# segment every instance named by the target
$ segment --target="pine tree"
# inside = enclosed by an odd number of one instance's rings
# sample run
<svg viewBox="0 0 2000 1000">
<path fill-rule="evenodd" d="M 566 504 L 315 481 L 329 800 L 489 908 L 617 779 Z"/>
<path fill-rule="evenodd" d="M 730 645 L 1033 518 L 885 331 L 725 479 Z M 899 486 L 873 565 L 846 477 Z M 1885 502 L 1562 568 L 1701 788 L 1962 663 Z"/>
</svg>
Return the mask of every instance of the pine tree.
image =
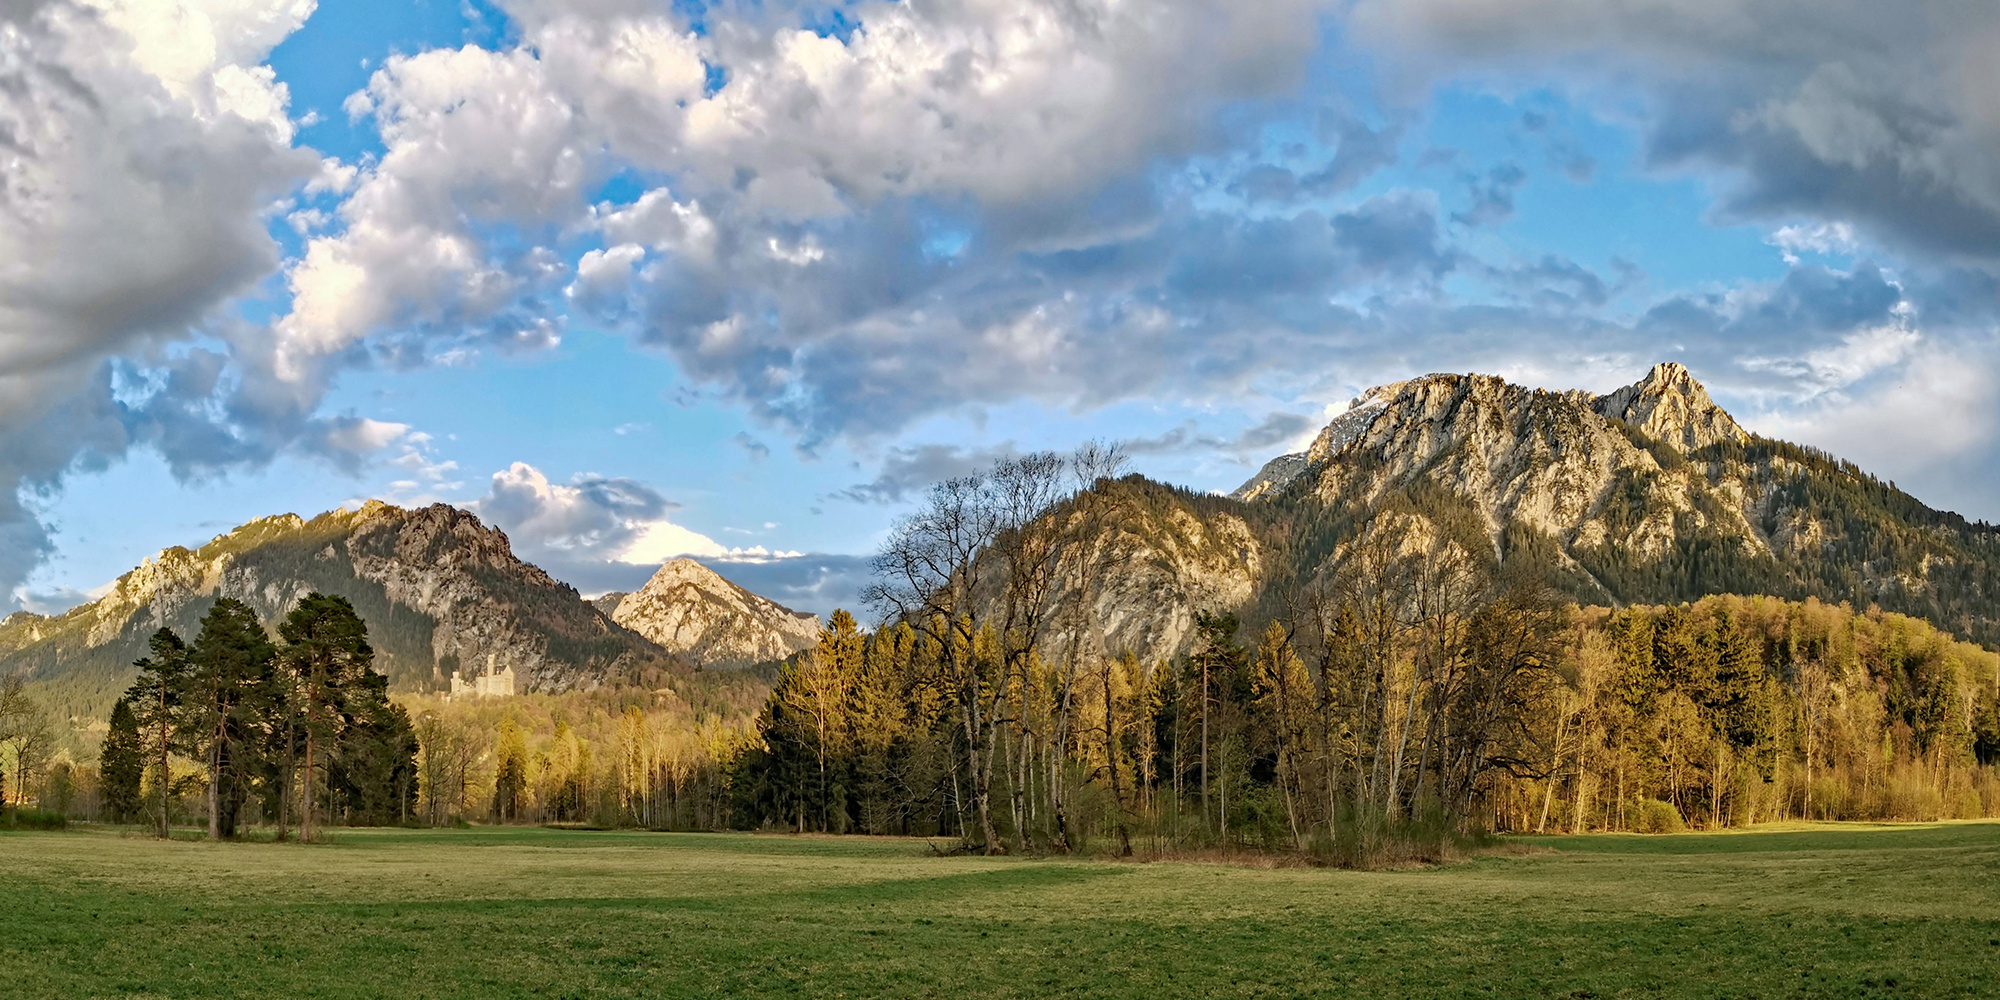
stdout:
<svg viewBox="0 0 2000 1000">
<path fill-rule="evenodd" d="M 417 789 L 415 732 L 406 711 L 386 698 L 387 677 L 367 668 L 349 678 L 342 692 L 342 727 L 328 755 L 328 786 L 335 802 L 343 807 L 349 822 L 380 825 L 408 822 Z"/>
<path fill-rule="evenodd" d="M 213 839 L 234 837 L 247 785 L 247 773 L 258 742 L 254 739 L 256 724 L 270 707 L 276 650 L 252 608 L 237 600 L 221 597 L 203 619 L 200 632 L 189 654 L 187 711 L 193 747 L 208 768 L 208 834 Z"/>
<path fill-rule="evenodd" d="M 157 830 L 161 838 L 168 838 L 170 820 L 169 799 L 171 780 L 170 755 L 181 748 L 184 722 L 183 706 L 189 671 L 188 651 L 182 640 L 170 629 L 161 628 L 149 640 L 150 655 L 135 662 L 141 673 L 125 696 L 135 714 L 148 767 L 152 769 L 158 798 Z"/>
<path fill-rule="evenodd" d="M 343 733 L 349 688 L 368 673 L 373 655 L 365 625 L 346 598 L 313 592 L 302 599 L 280 626 L 280 636 L 286 644 L 279 659 L 286 685 L 295 699 L 295 710 L 304 738 L 300 839 L 311 841 L 318 800 L 316 788 L 319 771 L 329 765 L 328 757 Z"/>
<path fill-rule="evenodd" d="M 100 771 L 105 809 L 110 819 L 120 822 L 126 821 L 138 814 L 140 808 L 141 783 L 145 762 L 138 720 L 128 700 L 121 698 L 115 705 L 110 718 L 109 731 L 100 753 Z"/>
</svg>

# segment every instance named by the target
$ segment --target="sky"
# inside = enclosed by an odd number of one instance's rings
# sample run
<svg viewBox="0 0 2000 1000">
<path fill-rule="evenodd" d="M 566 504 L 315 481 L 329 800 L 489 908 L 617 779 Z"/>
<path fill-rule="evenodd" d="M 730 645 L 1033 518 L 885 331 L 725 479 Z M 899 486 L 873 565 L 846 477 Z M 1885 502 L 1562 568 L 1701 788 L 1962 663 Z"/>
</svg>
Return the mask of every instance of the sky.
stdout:
<svg viewBox="0 0 2000 1000">
<path fill-rule="evenodd" d="M 2000 521 L 2000 60 L 2000 6 L 1957 0 L 1888 5 L 1858 0 L 919 0 L 851 4 L 618 0 L 19 0 L 0 7 L 0 608 L 55 612 L 79 602 L 148 555 L 274 512 L 314 513 L 367 500 L 461 505 L 506 530 L 518 553 L 589 594 L 636 588 L 667 557 L 696 555 L 749 588 L 806 611 L 853 604 L 873 548 L 929 484 L 1019 452 L 1117 441 L 1140 473 L 1203 490 L 1228 490 L 1311 435 L 1366 387 L 1432 371 L 1491 372 L 1528 385 L 1608 391 L 1676 359 L 1752 430 L 1834 451 L 1939 507 Z"/>
</svg>

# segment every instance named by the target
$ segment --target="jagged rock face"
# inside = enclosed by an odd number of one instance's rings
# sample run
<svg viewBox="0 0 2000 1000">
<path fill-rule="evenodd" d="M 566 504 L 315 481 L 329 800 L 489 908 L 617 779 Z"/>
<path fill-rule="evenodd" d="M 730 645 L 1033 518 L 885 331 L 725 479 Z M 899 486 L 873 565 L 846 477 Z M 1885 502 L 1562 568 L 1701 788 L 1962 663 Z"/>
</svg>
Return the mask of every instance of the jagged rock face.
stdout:
<svg viewBox="0 0 2000 1000">
<path fill-rule="evenodd" d="M 1375 388 L 1350 401 L 1348 409 L 1334 418 L 1317 436 L 1307 451 L 1280 456 L 1270 461 L 1252 478 L 1229 495 L 1239 500 L 1253 500 L 1267 496 L 1287 486 L 1300 475 L 1342 448 L 1363 433 L 1409 383 L 1401 382 Z"/>
<path fill-rule="evenodd" d="M 590 687 L 648 662 L 666 660 L 663 649 L 611 621 L 568 586 L 514 557 L 506 536 L 469 513 L 441 504 L 411 511 L 373 501 L 359 510 L 328 512 L 308 521 L 291 514 L 258 519 L 195 549 L 169 548 L 119 579 L 102 598 L 58 616 L 15 615 L 0 624 L 0 673 L 20 669 L 45 679 L 80 673 L 98 676 L 102 684 L 119 685 L 152 632 L 170 626 L 191 642 L 213 598 L 242 599 L 273 625 L 304 595 L 316 591 L 347 597 L 368 624 L 378 666 L 398 687 L 434 688 L 459 664 L 484 663 L 489 654 L 515 669 L 527 691 Z"/>
<path fill-rule="evenodd" d="M 641 590 L 622 596 L 611 616 L 616 622 L 696 664 L 709 667 L 740 666 L 779 660 L 817 644 L 821 628 L 817 615 L 794 611 L 735 585 L 696 561 L 683 558 L 666 562 Z"/>
<path fill-rule="evenodd" d="M 1235 610 L 1253 599 L 1266 572 L 1267 544 L 1254 520 L 1259 508 L 1226 498 L 1177 489 L 1135 476 L 1105 481 L 1047 515 L 1046 526 L 1062 532 L 1064 555 L 1041 605 L 1043 656 L 1061 660 L 1075 648 L 1086 658 L 1131 653 L 1149 661 L 1183 648 L 1192 636 L 1197 612 Z M 1007 616 L 1000 582 L 1009 575 L 1003 556 L 989 551 L 975 598 L 985 621 L 998 627 Z"/>
<path fill-rule="evenodd" d="M 1656 365 L 1642 381 L 1593 400 L 1592 408 L 1595 412 L 1625 422 L 1650 436 L 1688 452 L 1721 442 L 1745 443 L 1749 437 L 1730 415 L 1717 406 L 1687 368 L 1674 361 Z"/>
<path fill-rule="evenodd" d="M 1693 406 L 1690 397 L 1708 398 L 1697 384 L 1689 394 L 1658 391 L 1662 365 L 1644 382 L 1606 397 L 1528 389 L 1491 376 L 1431 375 L 1405 383 L 1363 428 L 1313 462 L 1311 491 L 1321 503 L 1366 507 L 1422 482 L 1469 502 L 1478 512 L 1497 555 L 1507 525 L 1521 525 L 1557 538 L 1567 549 L 1615 544 L 1648 556 L 1658 556 L 1688 531 L 1712 531 L 1758 550 L 1765 546 L 1741 505 L 1715 498 L 1715 485 L 1698 468 L 1682 462 L 1665 469 L 1658 455 L 1618 425 L 1623 419 L 1600 412 L 1606 400 L 1627 399 L 1615 412 L 1632 412 L 1677 440 L 1735 423 L 1709 401 L 1706 412 Z M 1634 485 L 1643 493 L 1642 516 L 1632 521 L 1608 501 Z"/>
<path fill-rule="evenodd" d="M 1083 597 L 1094 652 L 1116 656 L 1128 650 L 1146 658 L 1184 648 L 1192 636 L 1197 612 L 1238 608 L 1250 600 L 1264 574 L 1264 545 L 1248 520 L 1239 514 L 1200 506 L 1193 497 L 1128 481 L 1112 489 L 1113 509 L 1098 508 L 1097 515 L 1112 528 L 1094 535 L 1079 564 L 1117 569 L 1099 575 L 1088 585 L 1072 580 L 1057 589 L 1058 602 Z"/>
<path fill-rule="evenodd" d="M 1327 426 L 1308 450 L 1274 460 L 1231 496 L 1242 502 L 1203 515 L 1210 526 L 1229 516 L 1267 540 L 1261 565 L 1243 561 L 1251 595 L 1234 607 L 1250 622 L 1279 613 L 1287 590 L 1336 574 L 1363 537 L 1386 535 L 1403 550 L 1445 539 L 1492 566 L 1519 561 L 1585 604 L 1658 603 L 1729 592 L 1880 603 L 1986 642 L 2000 641 L 2000 539 L 1993 530 L 1929 508 L 1859 470 L 1812 450 L 1751 437 L 1679 364 L 1665 363 L 1638 382 L 1604 395 L 1528 389 L 1491 376 L 1438 374 L 1370 390 Z M 1128 600 L 1120 634 L 1155 642 L 1137 652 L 1158 657 L 1179 652 L 1186 630 L 1171 627 L 1202 607 L 1179 579 L 1154 583 L 1150 620 Z M 1151 540 L 1132 546 L 1131 562 L 1104 573 L 1143 576 L 1158 567 Z M 1171 571 L 1199 580 L 1214 578 L 1215 567 Z"/>
</svg>

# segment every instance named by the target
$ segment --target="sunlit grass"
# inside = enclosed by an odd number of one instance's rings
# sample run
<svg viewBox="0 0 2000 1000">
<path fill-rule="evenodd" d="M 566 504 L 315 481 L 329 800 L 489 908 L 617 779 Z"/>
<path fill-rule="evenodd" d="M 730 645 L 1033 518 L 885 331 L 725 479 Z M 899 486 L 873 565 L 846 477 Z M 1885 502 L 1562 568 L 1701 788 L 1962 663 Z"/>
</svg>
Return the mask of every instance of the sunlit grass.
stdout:
<svg viewBox="0 0 2000 1000">
<path fill-rule="evenodd" d="M 477 829 L 453 831 L 337 831 L 329 845 L 166 843 L 106 830 L 0 835 L 0 995 L 25 997 L 1100 996 L 1990 997 L 2000 993 L 2000 824 L 1787 827 L 1711 836 L 1535 838 L 1548 851 L 1485 857 L 1445 868 L 1393 872 L 934 856 L 922 840 Z"/>
</svg>

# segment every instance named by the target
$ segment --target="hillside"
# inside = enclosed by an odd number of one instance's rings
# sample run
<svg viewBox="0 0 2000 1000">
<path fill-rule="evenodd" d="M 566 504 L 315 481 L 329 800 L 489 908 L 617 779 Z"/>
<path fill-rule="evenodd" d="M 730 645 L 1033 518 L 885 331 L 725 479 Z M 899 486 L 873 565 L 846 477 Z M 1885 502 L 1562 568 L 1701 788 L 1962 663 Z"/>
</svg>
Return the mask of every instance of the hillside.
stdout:
<svg viewBox="0 0 2000 1000">
<path fill-rule="evenodd" d="M 1584 605 L 1661 604 L 1732 592 L 1849 603 L 1913 615 L 1988 646 L 2000 645 L 2000 538 L 1992 527 L 1937 510 L 1852 465 L 1817 450 L 1751 435 L 1714 402 L 1685 367 L 1659 364 L 1642 381 L 1603 395 L 1525 388 L 1492 376 L 1436 374 L 1377 388 L 1359 397 L 1303 452 L 1275 458 L 1228 498 L 1202 497 L 1133 478 L 1098 486 L 1093 502 L 1129 509 L 1091 543 L 1122 552 L 1058 588 L 1062 598 L 1084 591 L 1105 647 L 1156 659 L 1184 648 L 1186 622 L 1203 606 L 1234 609 L 1253 621 L 1275 616 L 1306 591 L 1335 579 L 1362 543 L 1374 539 L 1400 551 L 1445 538 L 1490 570 L 1537 576 Z M 1241 540 L 1235 560 L 1186 560 L 1187 539 L 1219 531 Z M 1133 589 L 1127 568 L 1168 573 L 1173 585 Z"/>
<path fill-rule="evenodd" d="M 657 645 L 615 623 L 570 587 L 513 555 L 506 535 L 469 513 L 441 504 L 410 511 L 373 501 L 357 511 L 335 510 L 308 520 L 289 514 L 254 520 L 195 549 L 170 547 L 120 578 L 102 598 L 53 617 L 18 612 L 0 623 L 0 673 L 25 672 L 62 716 L 101 719 L 130 679 L 148 636 L 164 625 L 192 639 L 200 618 L 219 595 L 242 599 L 271 623 L 312 590 L 345 596 L 368 623 L 377 666 L 399 690 L 437 690 L 461 663 L 483 663 L 489 653 L 515 668 L 525 691 L 559 691 L 593 686 L 670 659 Z"/>
</svg>

